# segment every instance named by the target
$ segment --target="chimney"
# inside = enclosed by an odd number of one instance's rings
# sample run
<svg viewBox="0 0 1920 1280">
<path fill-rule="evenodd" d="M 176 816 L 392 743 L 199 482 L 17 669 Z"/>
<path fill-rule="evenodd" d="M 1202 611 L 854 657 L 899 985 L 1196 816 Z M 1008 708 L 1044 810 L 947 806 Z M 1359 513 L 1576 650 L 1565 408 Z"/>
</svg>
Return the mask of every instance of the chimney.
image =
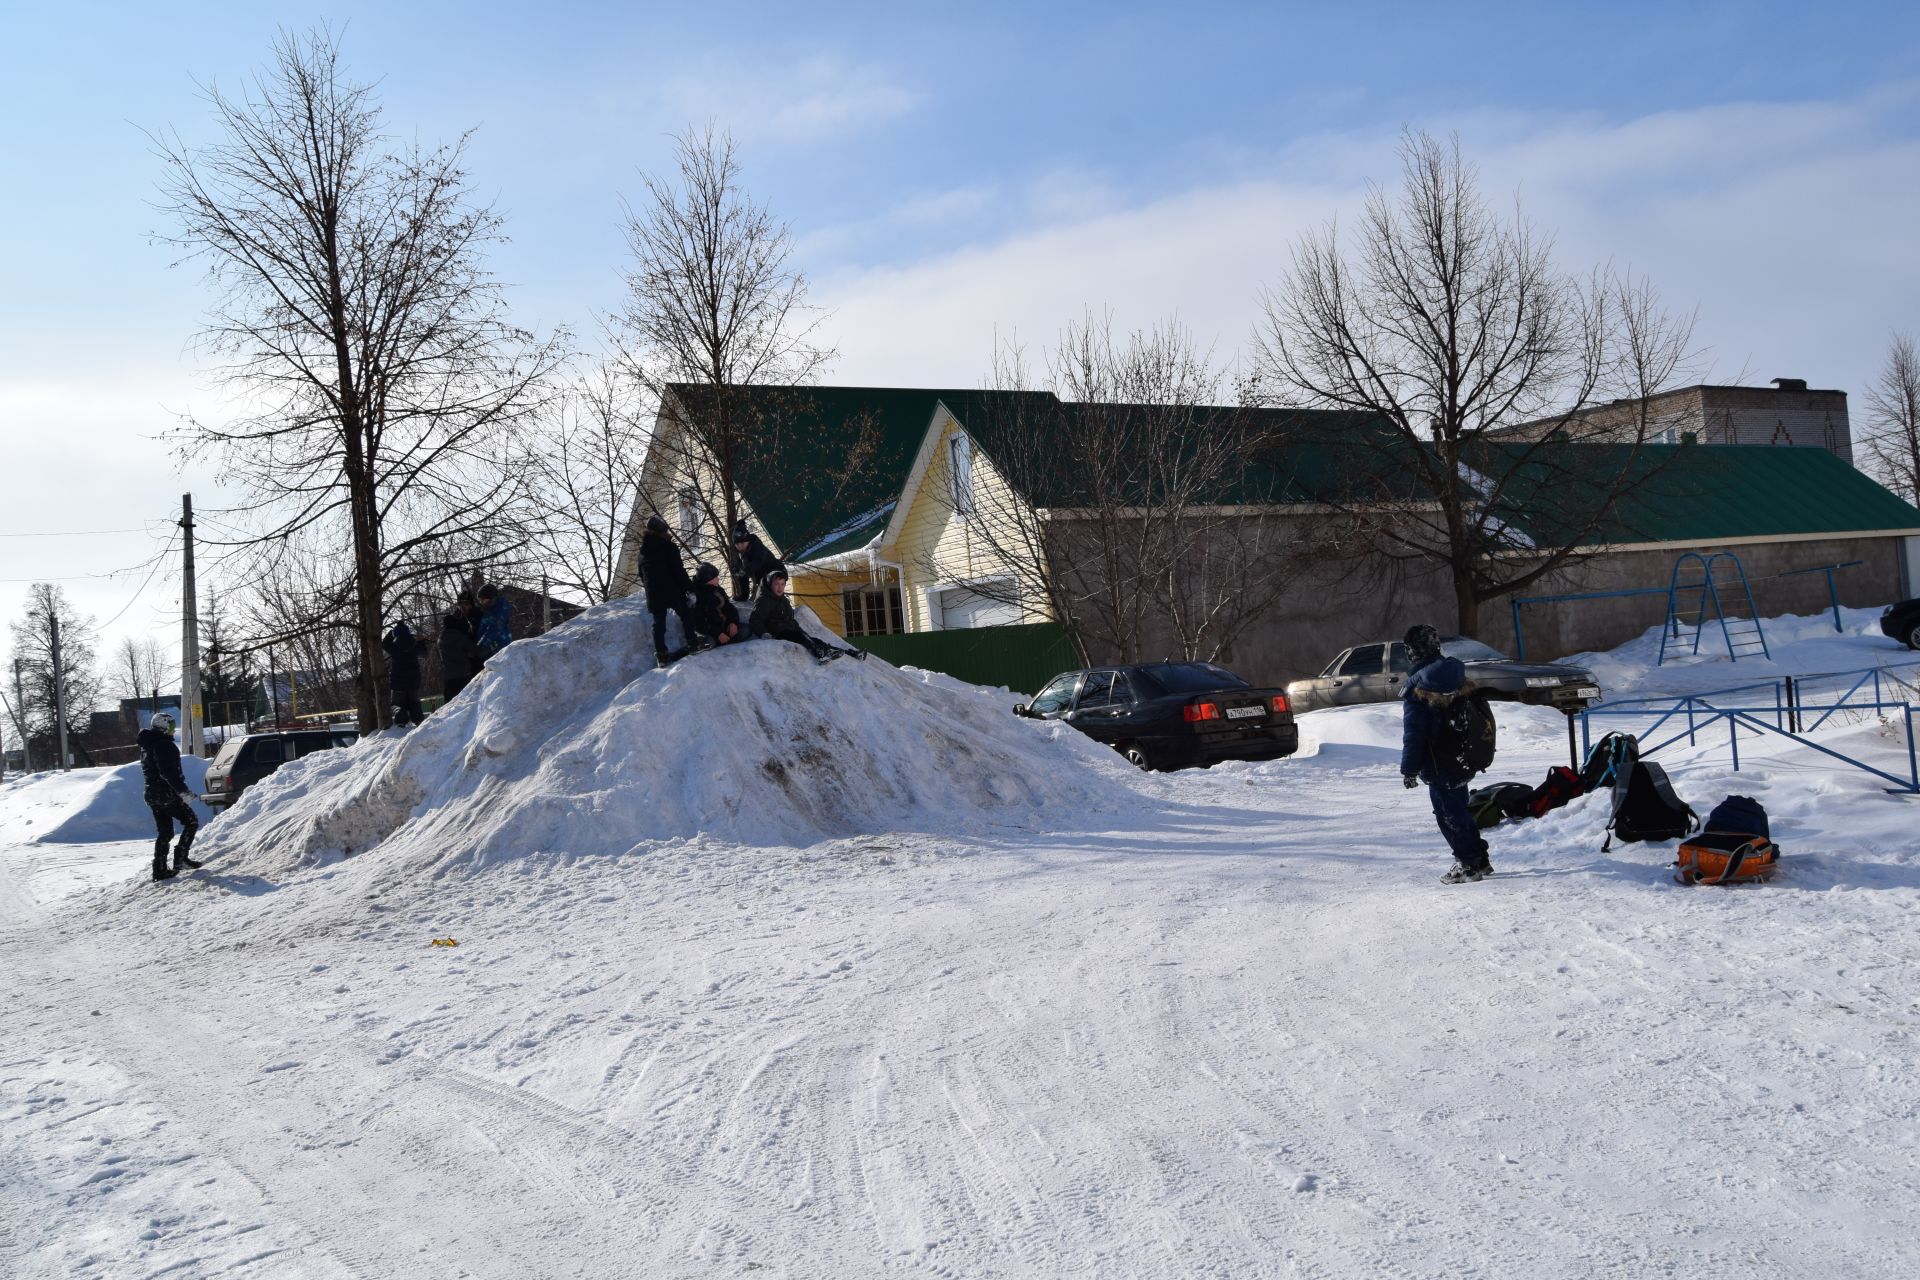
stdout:
<svg viewBox="0 0 1920 1280">
<path fill-rule="evenodd" d="M 1807 380 L 1796 378 L 1775 378 L 1770 380 L 1780 392 L 1804 392 L 1808 390 Z"/>
</svg>

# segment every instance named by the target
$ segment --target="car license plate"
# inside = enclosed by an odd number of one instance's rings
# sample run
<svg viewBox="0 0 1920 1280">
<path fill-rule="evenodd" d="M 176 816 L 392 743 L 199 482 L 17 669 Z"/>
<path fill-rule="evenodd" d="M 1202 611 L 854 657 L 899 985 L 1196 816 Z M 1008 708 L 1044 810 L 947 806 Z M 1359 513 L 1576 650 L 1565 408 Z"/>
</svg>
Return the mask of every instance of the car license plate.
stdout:
<svg viewBox="0 0 1920 1280">
<path fill-rule="evenodd" d="M 1238 707 L 1227 709 L 1226 714 L 1229 719 L 1257 718 L 1263 716 L 1266 712 L 1260 707 Z"/>
<path fill-rule="evenodd" d="M 1599 699 L 1601 692 L 1597 686 L 1581 686 L 1575 692 L 1577 697 L 1584 699 Z"/>
</svg>

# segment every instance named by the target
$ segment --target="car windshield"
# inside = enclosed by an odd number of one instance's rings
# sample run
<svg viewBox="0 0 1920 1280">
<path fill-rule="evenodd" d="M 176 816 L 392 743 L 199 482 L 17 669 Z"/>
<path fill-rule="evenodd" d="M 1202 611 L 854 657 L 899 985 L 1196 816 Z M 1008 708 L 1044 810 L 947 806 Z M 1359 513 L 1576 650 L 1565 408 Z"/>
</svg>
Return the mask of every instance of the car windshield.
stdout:
<svg viewBox="0 0 1920 1280">
<path fill-rule="evenodd" d="M 1487 661 L 1504 661 L 1508 660 L 1506 655 L 1476 640 L 1461 638 L 1444 640 L 1441 647 L 1444 655 L 1466 662 Z"/>
<path fill-rule="evenodd" d="M 1226 669 L 1210 663 L 1182 663 L 1162 665 L 1140 669 L 1137 674 L 1148 684 L 1167 694 L 1180 694 L 1204 692 L 1222 689 L 1239 689 L 1249 687 L 1247 682 Z"/>
</svg>

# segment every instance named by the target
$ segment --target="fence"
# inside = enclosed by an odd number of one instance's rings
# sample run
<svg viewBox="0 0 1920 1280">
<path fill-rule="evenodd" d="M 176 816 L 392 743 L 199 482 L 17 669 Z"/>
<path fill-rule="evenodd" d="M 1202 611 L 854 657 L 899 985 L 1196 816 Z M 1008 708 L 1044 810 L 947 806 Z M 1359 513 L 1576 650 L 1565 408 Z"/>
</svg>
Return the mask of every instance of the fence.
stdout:
<svg viewBox="0 0 1920 1280">
<path fill-rule="evenodd" d="M 1915 746 L 1912 699 L 1920 693 L 1920 663 L 1770 680 L 1698 694 L 1622 700 L 1589 707 L 1580 713 L 1582 754 L 1591 748 L 1591 719 L 1607 717 L 1648 720 L 1641 734 L 1641 755 L 1651 755 L 1684 739 L 1693 747 L 1724 723 L 1733 771 L 1740 771 L 1740 737 L 1743 729 L 1751 736 L 1783 738 L 1895 785 L 1889 789 L 1902 794 L 1920 794 L 1920 752 Z M 1808 736 L 1837 717 L 1842 724 L 1874 716 L 1890 721 L 1897 718 L 1904 731 L 1907 770 L 1903 776 L 1845 754 Z M 1655 740 L 1655 735 L 1671 727 L 1669 736 Z"/>
<path fill-rule="evenodd" d="M 990 686 L 1005 686 L 1016 693 L 1035 694 L 1054 676 L 1082 665 L 1062 626 L 1048 622 L 907 634 L 895 634 L 848 637 L 850 642 L 897 666 L 911 666 L 944 673 L 967 682 Z"/>
</svg>

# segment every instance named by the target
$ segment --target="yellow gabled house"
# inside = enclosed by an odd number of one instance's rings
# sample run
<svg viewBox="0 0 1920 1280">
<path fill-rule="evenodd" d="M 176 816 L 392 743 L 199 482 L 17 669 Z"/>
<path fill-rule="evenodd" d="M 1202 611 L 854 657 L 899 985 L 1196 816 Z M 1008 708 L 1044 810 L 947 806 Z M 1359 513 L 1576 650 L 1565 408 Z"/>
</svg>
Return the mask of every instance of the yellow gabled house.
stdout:
<svg viewBox="0 0 1920 1280">
<path fill-rule="evenodd" d="M 790 568 L 793 594 L 846 637 L 925 632 L 1051 621 L 1036 517 L 969 433 L 962 417 L 984 394 L 976 391 L 840 387 L 768 388 L 736 388 L 730 411 L 755 425 L 734 433 L 745 445 L 735 456 L 736 511 Z M 641 495 L 630 518 L 618 595 L 638 589 L 634 566 L 640 530 L 651 513 L 666 518 L 691 558 L 724 563 L 726 547 L 718 471 L 685 422 L 709 400 L 701 387 L 673 387 L 664 400 L 642 469 Z"/>
</svg>

